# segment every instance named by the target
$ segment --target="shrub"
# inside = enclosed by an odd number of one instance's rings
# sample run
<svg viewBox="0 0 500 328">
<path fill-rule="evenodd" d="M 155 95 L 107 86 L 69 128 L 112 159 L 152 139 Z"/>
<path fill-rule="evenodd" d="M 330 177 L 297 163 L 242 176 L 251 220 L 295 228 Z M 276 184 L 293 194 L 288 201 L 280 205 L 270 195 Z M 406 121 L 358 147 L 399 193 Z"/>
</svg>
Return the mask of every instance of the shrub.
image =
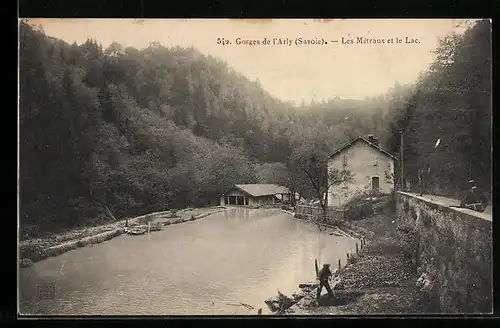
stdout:
<svg viewBox="0 0 500 328">
<path fill-rule="evenodd" d="M 327 217 L 325 221 L 325 223 L 329 224 L 330 225 L 336 226 L 340 225 L 343 221 L 342 218 L 338 217 Z"/>
<path fill-rule="evenodd" d="M 361 193 L 352 198 L 344 207 L 346 211 L 345 215 L 347 220 L 358 220 L 366 218 L 370 216 L 374 213 L 373 206 L 373 201 L 367 200 L 365 199 L 370 196 L 369 194 Z"/>
<path fill-rule="evenodd" d="M 398 242 L 390 240 L 376 240 L 378 241 L 374 241 L 367 246 L 367 252 L 370 254 L 374 255 L 395 254 L 399 253 L 401 249 L 399 244 L 398 246 Z"/>
<path fill-rule="evenodd" d="M 392 212 L 390 213 L 395 213 L 396 211 L 396 196 L 394 192 L 390 194 L 389 197 L 382 210 L 385 211 Z"/>
<path fill-rule="evenodd" d="M 32 238 L 36 238 L 40 236 L 40 227 L 37 225 L 31 224 L 33 225 L 21 225 L 20 230 L 20 234 L 21 240 L 31 239 Z"/>
<path fill-rule="evenodd" d="M 398 235 L 399 235 L 398 242 L 398 246 L 401 250 L 404 257 L 408 260 L 412 261 L 415 271 L 418 266 L 419 250 L 419 238 L 418 233 L 413 225 L 405 223 L 397 227 Z"/>
<path fill-rule="evenodd" d="M 345 208 L 352 208 L 357 207 L 360 203 L 364 203 L 366 198 L 370 196 L 369 194 L 365 193 L 359 193 L 355 195 L 345 204 Z"/>
<path fill-rule="evenodd" d="M 349 264 L 353 264 L 357 262 L 358 258 L 357 257 L 354 253 L 350 253 L 348 259 L 347 257 L 347 262 L 348 266 Z"/>
<path fill-rule="evenodd" d="M 404 198 L 403 206 L 404 210 L 404 213 L 407 214 L 408 214 L 409 210 L 410 210 L 409 201 L 407 198 Z"/>
<path fill-rule="evenodd" d="M 148 214 L 144 216 L 138 219 L 140 220 L 137 220 L 137 223 L 142 224 L 147 224 L 152 221 L 153 221 L 153 216 L 150 214 Z"/>
<path fill-rule="evenodd" d="M 432 219 L 430 215 L 425 211 L 421 211 L 420 218 L 421 221 L 424 226 L 424 227 L 429 228 L 432 224 Z"/>
</svg>

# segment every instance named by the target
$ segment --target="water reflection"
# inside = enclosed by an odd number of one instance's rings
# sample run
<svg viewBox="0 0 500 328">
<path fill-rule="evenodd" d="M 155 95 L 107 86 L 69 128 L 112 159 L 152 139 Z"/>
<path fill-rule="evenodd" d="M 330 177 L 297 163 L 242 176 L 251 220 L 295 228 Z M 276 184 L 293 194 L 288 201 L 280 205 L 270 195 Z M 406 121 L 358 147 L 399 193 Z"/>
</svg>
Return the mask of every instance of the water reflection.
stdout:
<svg viewBox="0 0 500 328">
<path fill-rule="evenodd" d="M 256 218 L 260 219 L 264 219 L 275 215 L 280 212 L 275 209 L 269 208 L 271 209 L 254 209 L 243 207 L 239 207 L 233 206 L 235 207 L 228 207 L 225 213 L 225 218 L 228 219 L 243 221 L 243 220 L 256 219 Z"/>
<path fill-rule="evenodd" d="M 21 311 L 25 313 L 79 315 L 148 314 L 152 315 L 241 314 L 255 314 L 260 306 L 266 314 L 267 308 L 263 301 L 276 294 L 277 290 L 289 295 L 299 290 L 297 284 L 314 279 L 314 257 L 321 263 L 330 262 L 334 268 L 339 258 L 345 258 L 345 253 L 354 249 L 355 241 L 318 232 L 316 226 L 294 219 L 279 211 L 271 209 L 252 209 L 235 207 L 204 219 L 171 226 L 148 236 L 122 236 L 94 246 L 77 249 L 54 258 L 47 259 L 20 271 L 20 287 Z M 55 285 L 55 299 L 42 300 L 38 297 L 36 285 L 51 278 Z M 252 311 L 239 304 L 245 303 L 255 307 Z"/>
</svg>

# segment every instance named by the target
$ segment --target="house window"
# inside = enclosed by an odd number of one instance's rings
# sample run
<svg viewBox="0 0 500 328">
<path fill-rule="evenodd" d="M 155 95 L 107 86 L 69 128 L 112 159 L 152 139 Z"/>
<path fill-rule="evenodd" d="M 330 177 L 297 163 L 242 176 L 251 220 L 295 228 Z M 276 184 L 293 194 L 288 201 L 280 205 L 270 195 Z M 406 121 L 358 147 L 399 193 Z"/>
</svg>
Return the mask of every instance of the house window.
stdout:
<svg viewBox="0 0 500 328">
<path fill-rule="evenodd" d="M 343 166 L 347 166 L 347 155 L 343 155 Z"/>
<path fill-rule="evenodd" d="M 373 166 L 377 166 L 378 164 L 378 156 L 373 156 L 372 163 Z"/>
</svg>

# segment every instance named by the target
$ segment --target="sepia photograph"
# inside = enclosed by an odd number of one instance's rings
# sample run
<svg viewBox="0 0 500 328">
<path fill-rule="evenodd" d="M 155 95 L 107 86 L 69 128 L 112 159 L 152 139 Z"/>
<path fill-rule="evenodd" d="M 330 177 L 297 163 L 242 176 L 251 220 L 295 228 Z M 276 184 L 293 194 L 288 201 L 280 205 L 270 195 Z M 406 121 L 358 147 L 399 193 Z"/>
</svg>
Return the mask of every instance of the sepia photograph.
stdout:
<svg viewBox="0 0 500 328">
<path fill-rule="evenodd" d="M 17 267 L 18 317 L 121 316 L 332 316 L 489 314 L 493 313 L 492 186 L 492 19 L 130 19 L 20 18 L 18 22 L 18 262 Z"/>
</svg>

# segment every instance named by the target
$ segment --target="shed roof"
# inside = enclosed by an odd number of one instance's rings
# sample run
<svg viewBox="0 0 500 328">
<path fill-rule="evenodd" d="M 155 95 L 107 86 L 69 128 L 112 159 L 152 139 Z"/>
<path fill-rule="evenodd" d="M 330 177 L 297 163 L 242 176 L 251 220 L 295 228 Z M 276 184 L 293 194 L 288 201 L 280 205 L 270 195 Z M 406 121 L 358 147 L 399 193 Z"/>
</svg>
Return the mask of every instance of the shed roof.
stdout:
<svg viewBox="0 0 500 328">
<path fill-rule="evenodd" d="M 235 187 L 241 191 L 251 196 L 257 197 L 260 196 L 273 195 L 280 194 L 289 193 L 289 190 L 285 187 L 274 184 L 236 184 Z"/>
<path fill-rule="evenodd" d="M 389 152 L 385 150 L 379 146 L 373 143 L 361 136 L 359 136 L 351 141 L 347 144 L 337 150 L 332 154 L 329 157 L 331 158 L 337 155 L 343 151 L 344 150 L 350 147 L 357 142 L 360 141 L 364 142 L 370 146 L 376 149 L 382 153 L 396 160 L 398 160 L 398 158 Z"/>
</svg>

